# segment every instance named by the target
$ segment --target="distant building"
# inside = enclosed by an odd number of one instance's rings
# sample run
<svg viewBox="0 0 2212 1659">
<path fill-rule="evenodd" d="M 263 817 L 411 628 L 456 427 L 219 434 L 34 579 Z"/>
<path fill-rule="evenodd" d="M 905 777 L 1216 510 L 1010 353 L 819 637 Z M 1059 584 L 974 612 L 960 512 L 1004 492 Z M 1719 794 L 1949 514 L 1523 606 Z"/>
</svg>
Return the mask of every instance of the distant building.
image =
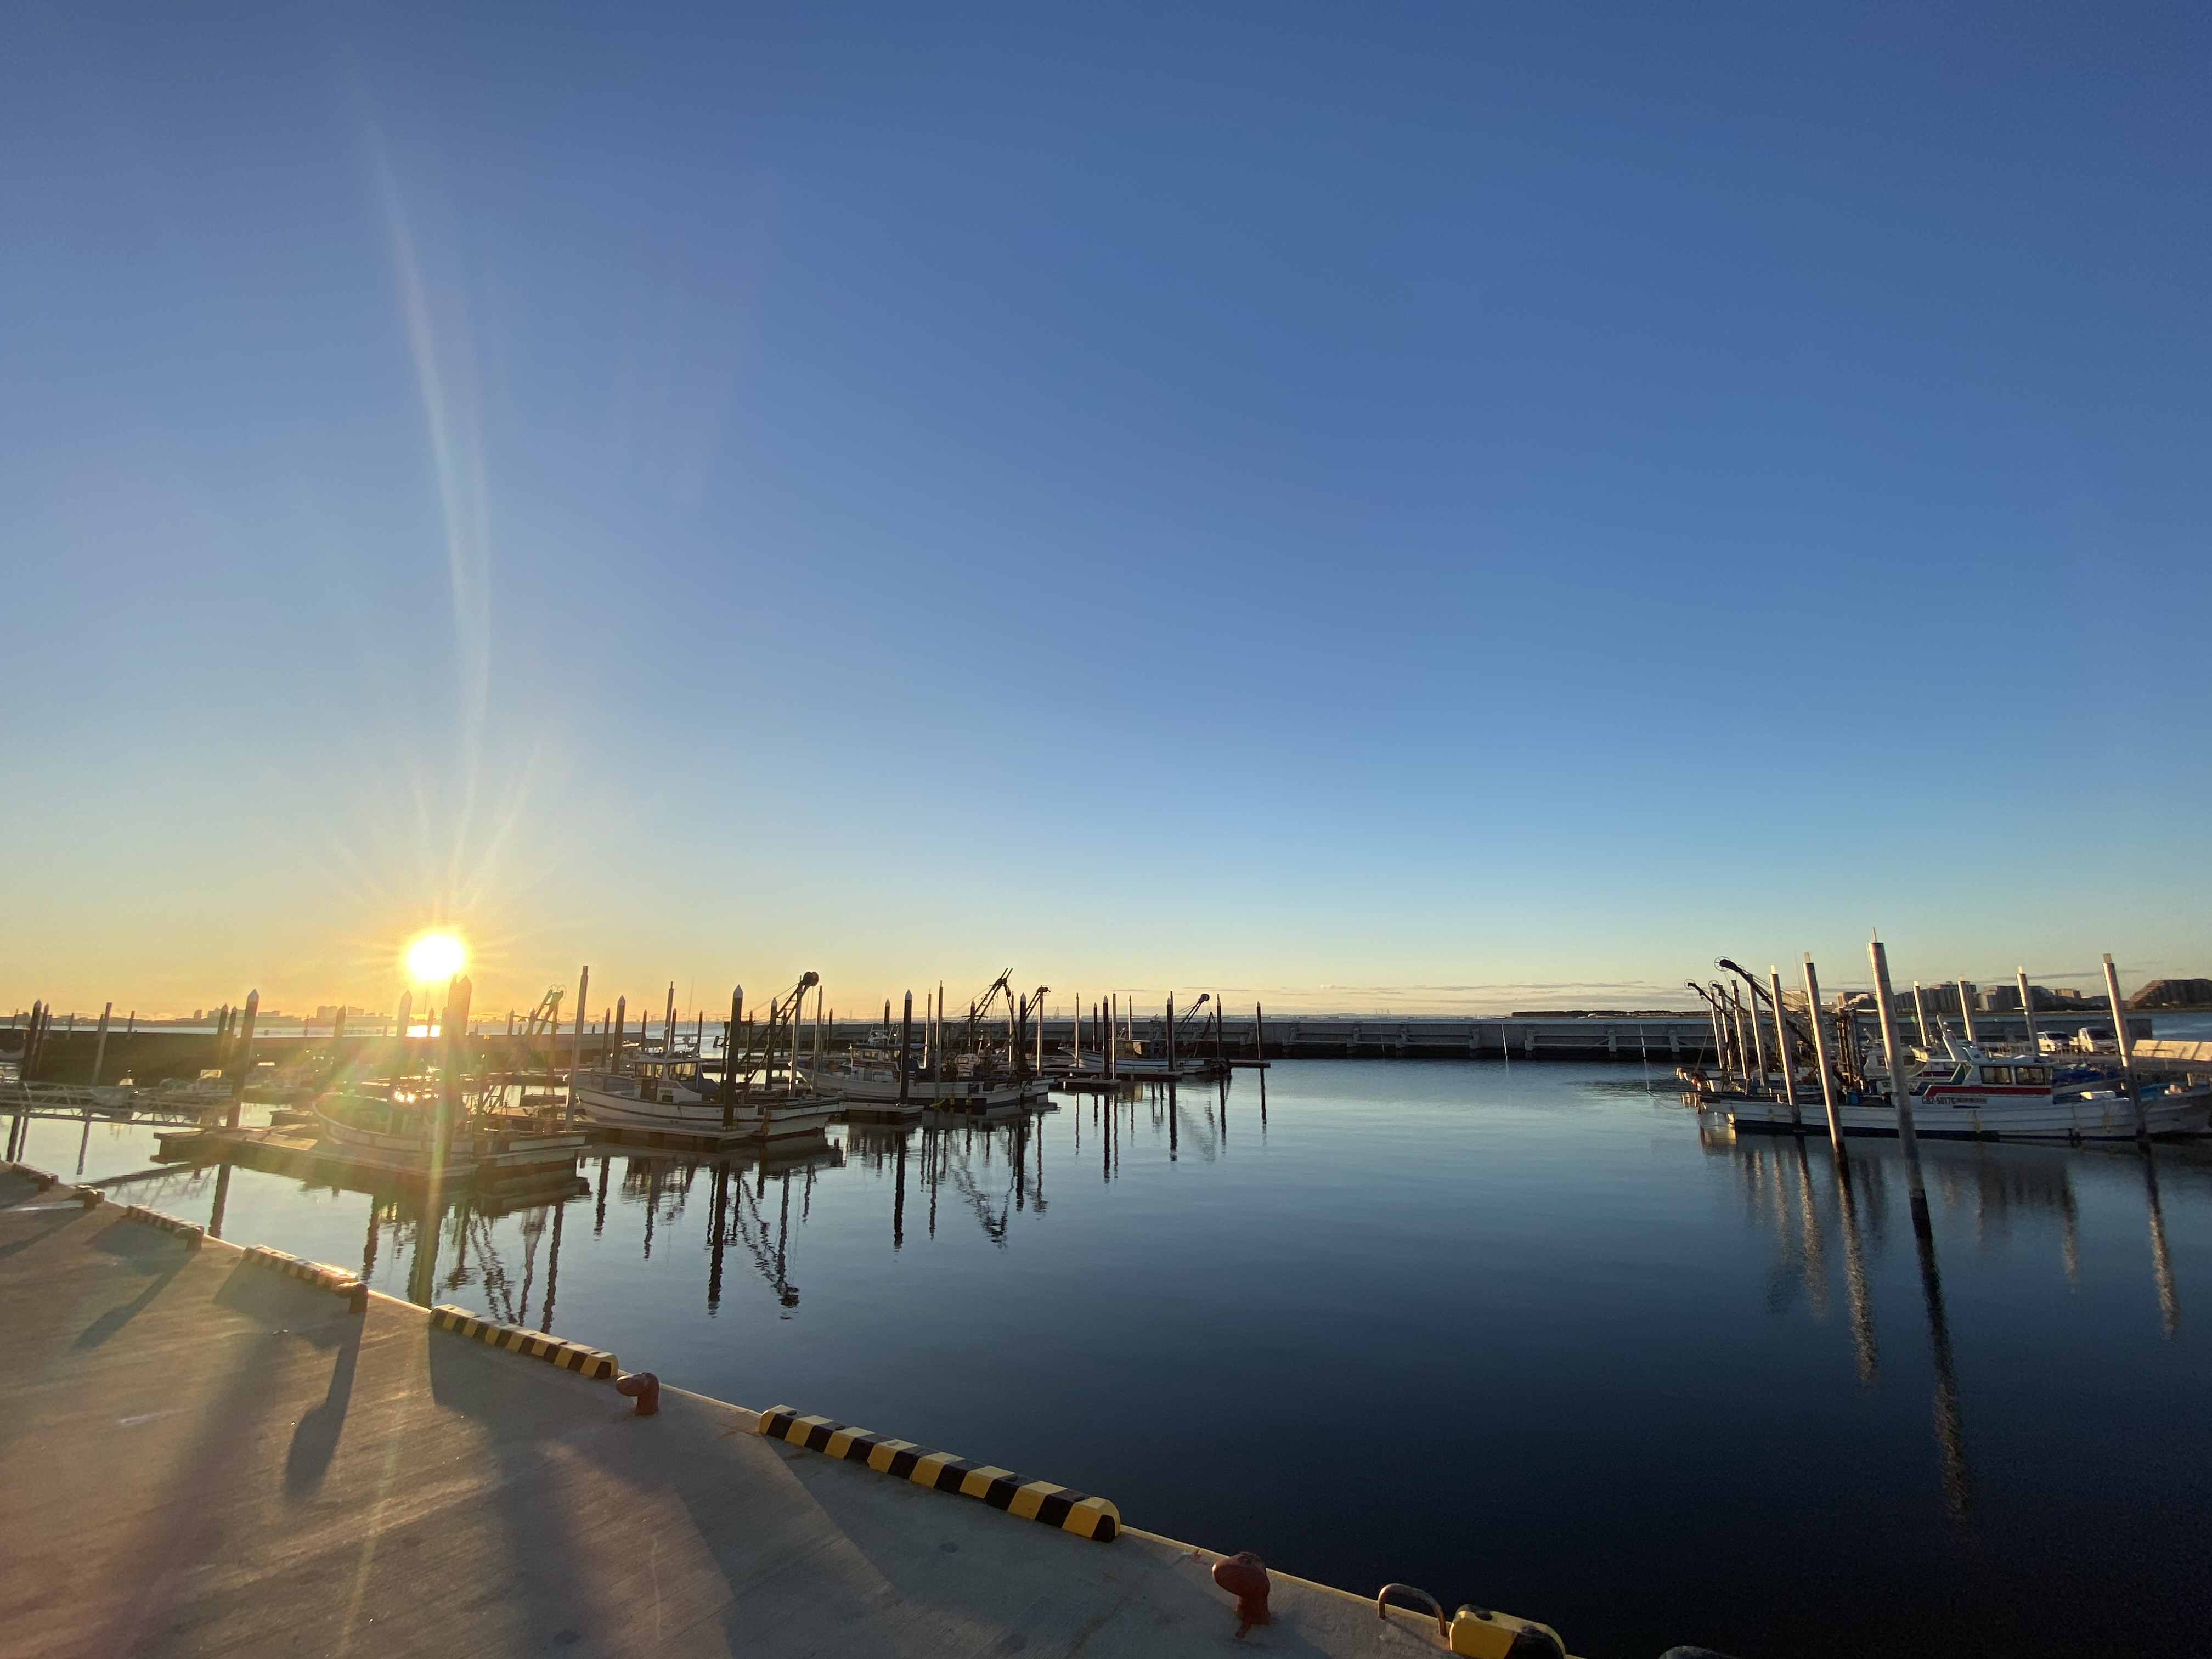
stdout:
<svg viewBox="0 0 2212 1659">
<path fill-rule="evenodd" d="M 2033 984 L 2029 988 L 2036 1012 L 2074 1012 L 2102 1006 L 2102 999 L 2091 999 L 2078 991 L 2069 988 L 2056 989 Z M 2020 995 L 2016 986 L 1994 986 L 1983 994 L 1987 1012 L 2011 1013 L 2020 1011 Z"/>
<path fill-rule="evenodd" d="M 2130 1010 L 2139 1011 L 2212 1008 L 2212 978 L 2164 978 L 2153 981 L 2128 1000 Z"/>
</svg>

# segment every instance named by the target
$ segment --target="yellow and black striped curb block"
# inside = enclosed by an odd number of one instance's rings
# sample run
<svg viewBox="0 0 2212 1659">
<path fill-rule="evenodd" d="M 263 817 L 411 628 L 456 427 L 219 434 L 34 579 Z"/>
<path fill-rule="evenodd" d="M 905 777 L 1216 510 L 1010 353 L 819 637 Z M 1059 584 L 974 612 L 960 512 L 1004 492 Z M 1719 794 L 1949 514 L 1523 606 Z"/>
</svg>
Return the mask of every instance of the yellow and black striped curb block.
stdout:
<svg viewBox="0 0 2212 1659">
<path fill-rule="evenodd" d="M 433 1325 L 507 1351 L 538 1358 L 593 1379 L 611 1379 L 618 1376 L 619 1364 L 613 1353 L 520 1328 L 482 1319 L 461 1308 L 440 1304 L 430 1310 Z"/>
<path fill-rule="evenodd" d="M 200 1249 L 204 1238 L 204 1229 L 157 1211 L 137 1206 L 124 1206 L 122 1214 L 127 1219 L 170 1233 L 183 1240 L 189 1249 Z"/>
<path fill-rule="evenodd" d="M 365 1311 L 368 1289 L 358 1276 L 343 1269 L 310 1261 L 268 1247 L 254 1245 L 243 1251 L 246 1264 L 272 1268 L 307 1283 L 346 1297 L 353 1311 Z"/>
<path fill-rule="evenodd" d="M 58 1184 L 58 1177 L 48 1172 L 21 1163 L 8 1163 L 0 1166 L 9 1173 L 33 1181 L 42 1189 Z"/>
<path fill-rule="evenodd" d="M 983 1465 L 817 1416 L 799 1416 L 792 1407 L 778 1406 L 759 1414 L 760 1434 L 842 1460 L 865 1462 L 871 1469 L 932 1489 L 975 1498 L 994 1508 L 1098 1541 L 1112 1541 L 1119 1534 L 1120 1511 L 1110 1501 L 989 1465 Z"/>
</svg>

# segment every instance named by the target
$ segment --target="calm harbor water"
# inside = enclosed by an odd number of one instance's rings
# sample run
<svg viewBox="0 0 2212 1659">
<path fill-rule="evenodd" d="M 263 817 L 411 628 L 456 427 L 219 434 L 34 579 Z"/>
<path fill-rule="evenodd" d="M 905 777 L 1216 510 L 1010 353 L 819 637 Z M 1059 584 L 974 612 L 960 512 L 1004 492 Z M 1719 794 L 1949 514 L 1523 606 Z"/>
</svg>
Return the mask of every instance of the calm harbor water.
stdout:
<svg viewBox="0 0 2212 1659">
<path fill-rule="evenodd" d="M 1585 1656 L 1649 1656 L 1677 1641 L 1759 1656 L 1934 1650 L 2197 1650 L 2212 1610 L 2212 1152 L 1923 1145 L 1933 1230 L 1917 1237 L 1897 1147 L 1855 1142 L 1844 1183 L 1824 1141 L 1734 1140 L 1637 1068 L 1489 1062 L 1293 1062 L 1166 1101 L 1073 1097 L 1019 1127 L 840 1132 L 813 1155 L 769 1162 L 591 1157 L 580 1196 L 495 1214 L 458 1207 L 428 1228 L 407 1203 L 238 1169 L 224 1192 L 224 1236 L 354 1266 L 395 1295 L 409 1288 L 604 1346 L 669 1382 L 757 1407 L 787 1403 L 1109 1495 L 1131 1522 L 1359 1590 L 1393 1578 L 1547 1620 Z M 150 1164 L 148 1127 L 46 1119 L 31 1126 L 28 1161 L 91 1179 Z M 133 1183 L 118 1194 L 205 1222 L 219 1177 L 213 1170 Z"/>
</svg>

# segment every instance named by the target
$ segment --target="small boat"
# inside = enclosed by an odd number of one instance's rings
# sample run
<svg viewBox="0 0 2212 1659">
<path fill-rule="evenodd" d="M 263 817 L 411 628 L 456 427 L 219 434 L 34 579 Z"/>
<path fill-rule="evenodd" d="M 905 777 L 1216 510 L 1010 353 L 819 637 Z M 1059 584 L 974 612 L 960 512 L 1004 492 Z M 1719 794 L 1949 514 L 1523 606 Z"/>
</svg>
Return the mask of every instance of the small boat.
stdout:
<svg viewBox="0 0 2212 1659">
<path fill-rule="evenodd" d="M 838 1063 L 819 1066 L 804 1074 L 816 1087 L 841 1094 L 848 1106 L 873 1117 L 915 1116 L 931 1109 L 960 1112 L 985 1111 L 1018 1106 L 1043 1086 L 999 1075 L 994 1067 L 978 1066 L 973 1055 L 959 1055 L 946 1062 L 947 1076 L 910 1075 L 905 1081 L 905 1099 L 902 1102 L 899 1068 L 894 1053 L 886 1049 L 856 1048 Z"/>
<path fill-rule="evenodd" d="M 1942 1054 L 1931 1054 L 1911 1079 L 1911 1121 L 1916 1137 L 2071 1142 L 2132 1139 L 2136 1133 L 2135 1111 L 2122 1079 L 2106 1067 L 2054 1068 L 2041 1057 L 1991 1055 L 1977 1044 L 1946 1036 Z M 1725 1111 L 1738 1132 L 1786 1133 L 1825 1127 L 1825 1109 L 1817 1076 L 1796 1086 L 1800 1099 L 1795 1109 L 1777 1096 L 1702 1089 L 1698 1103 Z M 2144 1128 L 2152 1136 L 2197 1136 L 2212 1133 L 2212 1084 L 2144 1085 L 2141 1091 Z M 1847 1134 L 1898 1134 L 1895 1107 L 1886 1095 L 1852 1095 L 1838 1106 L 1839 1121 Z"/>
<path fill-rule="evenodd" d="M 399 1171 L 426 1170 L 435 1162 L 438 1097 L 433 1085 L 413 1089 L 396 1085 L 383 1094 L 361 1091 L 328 1093 L 313 1103 L 313 1114 L 320 1144 L 355 1162 L 370 1163 Z M 447 1165 L 456 1170 L 472 1167 L 479 1176 L 530 1174 L 564 1165 L 570 1169 L 586 1139 L 582 1134 L 556 1130 L 480 1127 L 463 1117 L 454 1127 L 446 1152 Z"/>
<path fill-rule="evenodd" d="M 193 1079 L 171 1078 L 137 1091 L 137 1104 L 143 1109 L 160 1111 L 200 1111 L 228 1107 L 237 1097 L 235 1089 L 219 1069 L 207 1069 Z"/>
<path fill-rule="evenodd" d="M 823 1094 L 805 1085 L 804 1076 L 770 1077 L 739 1089 L 736 1101 L 725 1103 L 721 1080 L 703 1068 L 696 1054 L 680 1051 L 670 1055 L 641 1054 L 621 1071 L 585 1070 L 572 1074 L 568 1092 L 574 1110 L 591 1123 L 710 1135 L 742 1134 L 773 1142 L 819 1134 L 837 1115 L 843 1103 L 836 1094 Z"/>
</svg>

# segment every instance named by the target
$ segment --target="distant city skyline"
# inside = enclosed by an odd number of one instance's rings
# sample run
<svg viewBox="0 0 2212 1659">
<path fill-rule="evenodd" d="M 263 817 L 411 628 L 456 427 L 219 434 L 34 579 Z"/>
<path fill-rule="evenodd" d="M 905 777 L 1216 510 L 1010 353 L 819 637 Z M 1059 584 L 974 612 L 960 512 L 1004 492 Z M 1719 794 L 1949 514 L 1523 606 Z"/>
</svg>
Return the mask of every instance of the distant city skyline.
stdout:
<svg viewBox="0 0 2212 1659">
<path fill-rule="evenodd" d="M 0 77 L 0 608 L 7 730 L 0 1002 L 392 1006 L 406 941 L 435 926 L 467 937 L 478 1008 L 528 1006 L 588 960 L 609 998 L 678 986 L 688 1006 L 817 969 L 840 1003 L 1021 975 L 1069 991 L 1199 989 L 1295 1010 L 1509 1011 L 1553 996 L 1663 1006 L 1718 954 L 1856 986 L 1877 925 L 1901 975 L 2090 984 L 2110 950 L 2129 984 L 2212 972 L 2212 756 L 2204 742 L 2202 623 L 2212 599 L 2212 12 L 2181 6 L 1233 7 L 681 7 L 596 19 L 473 8 L 188 13 L 129 5 L 19 12 Z"/>
</svg>

